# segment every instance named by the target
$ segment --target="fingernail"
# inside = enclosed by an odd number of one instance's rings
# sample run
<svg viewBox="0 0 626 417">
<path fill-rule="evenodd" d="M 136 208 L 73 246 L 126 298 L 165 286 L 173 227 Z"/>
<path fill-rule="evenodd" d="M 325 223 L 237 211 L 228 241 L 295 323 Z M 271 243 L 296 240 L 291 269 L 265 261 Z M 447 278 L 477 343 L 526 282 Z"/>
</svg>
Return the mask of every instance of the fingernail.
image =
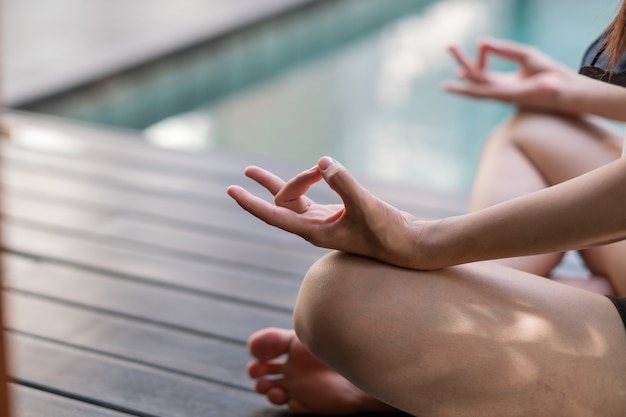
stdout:
<svg viewBox="0 0 626 417">
<path fill-rule="evenodd" d="M 322 157 L 318 163 L 319 168 L 323 171 L 327 170 L 329 168 L 335 164 L 336 162 L 335 160 L 329 157 Z"/>
</svg>

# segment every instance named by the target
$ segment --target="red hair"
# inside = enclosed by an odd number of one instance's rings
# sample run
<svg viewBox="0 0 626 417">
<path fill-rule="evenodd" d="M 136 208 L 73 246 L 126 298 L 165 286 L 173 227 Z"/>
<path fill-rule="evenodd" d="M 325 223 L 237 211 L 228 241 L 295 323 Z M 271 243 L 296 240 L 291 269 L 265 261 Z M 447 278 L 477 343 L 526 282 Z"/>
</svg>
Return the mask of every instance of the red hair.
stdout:
<svg viewBox="0 0 626 417">
<path fill-rule="evenodd" d="M 609 61 L 609 67 L 612 68 L 618 63 L 626 51 L 626 0 L 623 0 L 619 12 L 609 26 L 607 30 L 607 42 L 605 50 Z"/>
</svg>

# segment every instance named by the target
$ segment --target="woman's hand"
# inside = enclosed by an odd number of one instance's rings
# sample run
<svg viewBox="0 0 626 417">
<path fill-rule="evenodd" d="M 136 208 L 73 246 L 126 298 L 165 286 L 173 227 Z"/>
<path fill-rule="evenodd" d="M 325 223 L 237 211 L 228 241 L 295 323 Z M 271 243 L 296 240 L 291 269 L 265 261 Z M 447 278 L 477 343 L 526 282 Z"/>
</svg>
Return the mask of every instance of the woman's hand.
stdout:
<svg viewBox="0 0 626 417">
<path fill-rule="evenodd" d="M 329 157 L 323 157 L 312 169 L 303 172 L 286 182 L 269 172 L 258 167 L 247 167 L 245 174 L 266 188 L 274 197 L 274 205 L 237 186 L 230 186 L 227 192 L 242 208 L 269 224 L 298 235 L 317 246 L 338 250 L 369 257 L 399 266 L 413 267 L 415 259 L 413 247 L 419 225 L 414 217 L 387 204 L 372 195 L 358 183 L 344 167 Z M 339 195 L 344 203 L 324 205 L 316 203 L 305 195 L 310 186 L 323 179 Z"/>
<path fill-rule="evenodd" d="M 484 39 L 478 43 L 478 55 L 475 61 L 457 47 L 453 46 L 449 49 L 460 65 L 458 77 L 465 82 L 449 82 L 443 85 L 446 91 L 481 99 L 491 99 L 504 102 L 517 104 L 521 107 L 538 110 L 559 111 L 569 111 L 560 100 L 562 89 L 567 88 L 581 76 L 532 47 L 505 40 Z M 488 70 L 487 63 L 490 54 L 518 64 L 518 70 L 511 72 L 496 72 Z"/>
</svg>

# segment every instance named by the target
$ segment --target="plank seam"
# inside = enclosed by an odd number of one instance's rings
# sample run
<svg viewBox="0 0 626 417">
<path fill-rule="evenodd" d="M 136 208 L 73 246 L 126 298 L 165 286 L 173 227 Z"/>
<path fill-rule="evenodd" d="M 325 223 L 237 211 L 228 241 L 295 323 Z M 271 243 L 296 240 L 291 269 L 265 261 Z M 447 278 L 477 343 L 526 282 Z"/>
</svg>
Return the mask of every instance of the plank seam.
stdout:
<svg viewBox="0 0 626 417">
<path fill-rule="evenodd" d="M 222 380 L 177 369 L 117 354 L 74 344 L 64 341 L 27 332 L 20 330 L 14 329 L 9 326 L 7 329 L 11 333 L 25 337 L 79 351 L 97 355 L 129 363 L 143 366 L 179 376 L 210 383 L 247 392 L 255 392 L 252 388 Z"/>
</svg>

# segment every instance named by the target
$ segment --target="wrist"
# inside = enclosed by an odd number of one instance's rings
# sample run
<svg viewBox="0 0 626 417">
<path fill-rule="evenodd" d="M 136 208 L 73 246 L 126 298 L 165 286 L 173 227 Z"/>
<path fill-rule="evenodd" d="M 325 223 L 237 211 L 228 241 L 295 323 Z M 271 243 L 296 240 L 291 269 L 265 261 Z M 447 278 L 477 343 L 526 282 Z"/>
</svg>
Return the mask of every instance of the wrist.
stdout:
<svg viewBox="0 0 626 417">
<path fill-rule="evenodd" d="M 468 219 L 466 214 L 461 216 L 454 216 L 438 220 L 420 222 L 414 225 L 415 229 L 414 250 L 414 269 L 435 270 L 485 259 L 481 255 L 482 248 L 477 238 L 476 230 L 468 226 Z M 474 223 L 470 221 L 470 225 Z"/>
<path fill-rule="evenodd" d="M 449 261 L 449 254 L 447 250 L 444 250 L 445 246 L 444 240 L 445 232 L 444 233 L 446 219 L 441 220 L 415 221 L 411 224 L 410 252 L 408 258 L 410 262 L 409 268 L 421 270 L 434 270 L 443 268 L 454 264 Z"/>
</svg>

